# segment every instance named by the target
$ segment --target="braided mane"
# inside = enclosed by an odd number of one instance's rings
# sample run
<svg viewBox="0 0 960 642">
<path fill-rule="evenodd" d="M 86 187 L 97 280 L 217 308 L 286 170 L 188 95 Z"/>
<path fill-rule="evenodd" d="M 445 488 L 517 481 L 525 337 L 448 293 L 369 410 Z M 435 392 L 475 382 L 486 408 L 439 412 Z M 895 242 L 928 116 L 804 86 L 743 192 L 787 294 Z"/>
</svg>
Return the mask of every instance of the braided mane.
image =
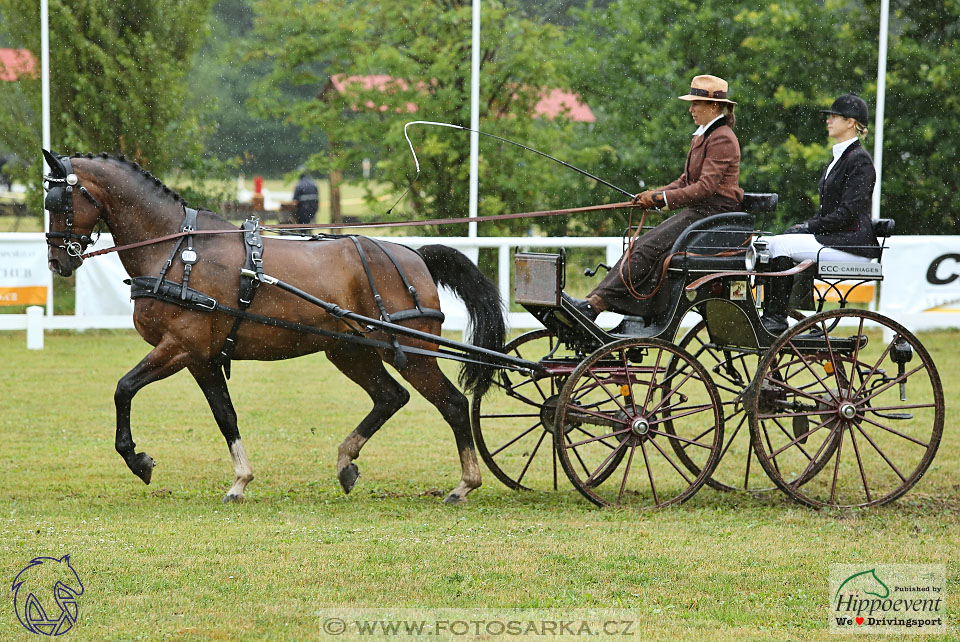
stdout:
<svg viewBox="0 0 960 642">
<path fill-rule="evenodd" d="M 114 155 L 110 155 L 106 153 L 102 153 L 98 155 L 76 152 L 71 157 L 76 158 L 113 160 L 122 163 L 141 175 L 146 180 L 153 183 L 157 188 L 177 202 L 187 206 L 186 202 L 178 192 L 168 187 L 158 178 L 138 163 L 126 158 L 124 154 Z"/>
</svg>

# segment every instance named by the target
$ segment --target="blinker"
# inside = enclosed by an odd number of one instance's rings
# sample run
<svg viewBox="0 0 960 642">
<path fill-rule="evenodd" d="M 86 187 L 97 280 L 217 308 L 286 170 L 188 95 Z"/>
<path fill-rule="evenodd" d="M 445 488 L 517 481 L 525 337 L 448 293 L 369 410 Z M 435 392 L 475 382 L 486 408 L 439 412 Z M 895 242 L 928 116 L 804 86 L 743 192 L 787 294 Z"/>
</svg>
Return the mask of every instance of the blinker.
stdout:
<svg viewBox="0 0 960 642">
<path fill-rule="evenodd" d="M 61 186 L 53 186 L 48 190 L 44 200 L 44 208 L 49 211 L 54 212 L 64 212 L 67 208 L 65 201 L 69 196 L 66 192 L 65 188 Z"/>
</svg>

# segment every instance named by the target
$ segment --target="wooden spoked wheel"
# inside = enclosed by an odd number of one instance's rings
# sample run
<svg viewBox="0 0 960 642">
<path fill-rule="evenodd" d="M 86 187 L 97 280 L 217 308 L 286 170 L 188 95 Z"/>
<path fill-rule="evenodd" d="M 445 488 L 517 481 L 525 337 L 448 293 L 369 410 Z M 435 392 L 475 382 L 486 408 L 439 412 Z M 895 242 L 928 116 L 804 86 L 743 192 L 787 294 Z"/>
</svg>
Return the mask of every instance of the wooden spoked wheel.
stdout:
<svg viewBox="0 0 960 642">
<path fill-rule="evenodd" d="M 603 346 L 581 363 L 568 378 L 560 394 L 557 412 L 557 423 L 571 428 L 555 444 L 562 468 L 576 488 L 591 501 L 600 506 L 621 506 L 639 508 L 657 508 L 682 502 L 695 494 L 708 478 L 719 460 L 723 437 L 723 419 L 717 391 L 706 369 L 688 352 L 672 344 L 656 339 L 628 338 Z M 689 446 L 688 455 L 701 472 L 695 474 L 679 461 L 673 442 L 681 442 Z M 671 360 L 680 365 L 669 370 Z"/>
<path fill-rule="evenodd" d="M 818 313 L 796 324 L 777 339 L 759 364 L 748 406 L 752 440 L 761 466 L 779 488 L 799 502 L 816 507 L 861 507 L 885 504 L 905 494 L 926 472 L 938 448 L 943 429 L 944 403 L 940 377 L 927 351 L 912 333 L 883 315 L 865 310 L 842 309 Z"/>
</svg>

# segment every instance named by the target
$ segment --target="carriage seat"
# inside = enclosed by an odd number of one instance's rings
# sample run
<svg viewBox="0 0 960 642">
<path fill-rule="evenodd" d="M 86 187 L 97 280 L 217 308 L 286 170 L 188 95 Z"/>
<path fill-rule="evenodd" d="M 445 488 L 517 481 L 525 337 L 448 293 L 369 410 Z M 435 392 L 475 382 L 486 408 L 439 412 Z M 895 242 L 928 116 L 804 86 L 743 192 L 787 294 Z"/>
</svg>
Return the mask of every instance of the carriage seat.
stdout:
<svg viewBox="0 0 960 642">
<path fill-rule="evenodd" d="M 779 200 L 779 195 L 776 193 L 749 193 L 745 192 L 741 204 L 744 212 L 759 214 L 760 213 L 771 213 L 776 210 Z"/>
<path fill-rule="evenodd" d="M 731 256 L 714 256 L 718 253 L 741 249 L 745 250 L 754 228 L 754 214 L 742 212 L 732 212 L 709 216 L 689 226 L 680 236 L 671 248 L 670 270 L 723 271 L 742 270 L 744 266 L 743 253 L 739 252 Z"/>
</svg>

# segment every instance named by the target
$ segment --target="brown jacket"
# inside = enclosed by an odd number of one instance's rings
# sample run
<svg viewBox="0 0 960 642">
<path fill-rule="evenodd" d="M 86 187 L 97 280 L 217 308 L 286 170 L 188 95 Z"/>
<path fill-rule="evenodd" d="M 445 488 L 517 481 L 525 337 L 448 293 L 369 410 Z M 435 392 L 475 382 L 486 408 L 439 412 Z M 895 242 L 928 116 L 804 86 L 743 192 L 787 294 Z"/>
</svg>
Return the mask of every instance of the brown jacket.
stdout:
<svg viewBox="0 0 960 642">
<path fill-rule="evenodd" d="M 738 202 L 742 201 L 743 191 L 739 186 L 739 167 L 741 155 L 738 139 L 731 128 L 726 125 L 726 117 L 717 121 L 702 135 L 693 138 L 683 174 L 677 179 L 669 184 L 654 191 L 665 191 L 668 205 L 671 211 L 697 204 L 715 194 Z"/>
</svg>

